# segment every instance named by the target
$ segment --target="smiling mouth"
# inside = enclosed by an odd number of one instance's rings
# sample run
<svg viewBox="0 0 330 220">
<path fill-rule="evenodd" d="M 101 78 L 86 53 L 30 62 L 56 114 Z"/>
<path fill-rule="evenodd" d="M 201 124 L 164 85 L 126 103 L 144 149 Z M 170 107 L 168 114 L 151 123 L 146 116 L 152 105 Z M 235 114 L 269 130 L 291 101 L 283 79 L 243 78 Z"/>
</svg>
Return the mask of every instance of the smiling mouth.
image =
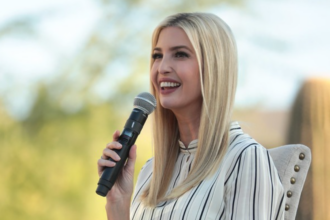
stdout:
<svg viewBox="0 0 330 220">
<path fill-rule="evenodd" d="M 161 82 L 160 84 L 161 90 L 171 89 L 176 88 L 182 85 L 180 83 L 168 82 Z"/>
</svg>

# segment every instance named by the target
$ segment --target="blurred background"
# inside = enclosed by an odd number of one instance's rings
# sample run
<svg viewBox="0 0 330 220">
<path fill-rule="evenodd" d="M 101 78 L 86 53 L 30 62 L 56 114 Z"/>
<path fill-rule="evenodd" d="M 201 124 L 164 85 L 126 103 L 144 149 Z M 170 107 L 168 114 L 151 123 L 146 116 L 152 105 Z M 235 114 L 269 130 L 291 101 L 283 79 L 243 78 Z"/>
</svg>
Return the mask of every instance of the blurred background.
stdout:
<svg viewBox="0 0 330 220">
<path fill-rule="evenodd" d="M 309 204 L 314 195 L 319 204 L 316 219 L 330 219 L 329 207 L 330 165 L 326 157 L 330 152 L 329 139 L 326 134 L 330 135 L 330 60 L 330 27 L 330 2 L 326 0 L 207 0 L 199 1 L 177 0 L 53 0 L 7 1 L 1 0 L 0 17 L 0 218 L 5 220 L 20 219 L 56 220 L 61 219 L 106 219 L 104 208 L 105 199 L 95 194 L 98 179 L 96 164 L 105 145 L 111 141 L 113 132 L 117 129 L 121 130 L 132 109 L 133 99 L 138 93 L 149 90 L 149 66 L 151 35 L 154 28 L 164 17 L 173 13 L 198 11 L 211 12 L 225 20 L 232 29 L 237 41 L 239 57 L 239 80 L 233 119 L 240 122 L 244 130 L 264 146 L 270 148 L 289 143 L 305 143 L 314 151 L 319 163 L 311 166 L 320 171 L 310 176 L 317 179 L 319 185 L 309 184 L 310 195 L 306 197 Z M 135 175 L 152 154 L 149 122 L 138 139 L 138 159 Z M 313 219 L 313 209 L 302 215 L 308 219 Z M 309 129 L 301 129 L 304 125 Z"/>
</svg>

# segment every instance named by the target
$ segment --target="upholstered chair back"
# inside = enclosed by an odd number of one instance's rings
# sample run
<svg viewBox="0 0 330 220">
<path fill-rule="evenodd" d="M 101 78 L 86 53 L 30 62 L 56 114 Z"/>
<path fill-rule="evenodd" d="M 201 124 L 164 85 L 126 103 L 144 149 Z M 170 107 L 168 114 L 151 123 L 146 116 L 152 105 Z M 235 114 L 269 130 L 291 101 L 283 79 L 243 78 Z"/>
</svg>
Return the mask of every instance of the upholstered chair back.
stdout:
<svg viewBox="0 0 330 220">
<path fill-rule="evenodd" d="M 285 190 L 286 201 L 285 208 L 285 220 L 294 220 L 295 218 L 302 190 L 307 174 L 311 161 L 311 151 L 307 146 L 299 144 L 294 145 L 287 145 L 270 149 L 269 148 L 269 152 L 274 162 Z"/>
</svg>

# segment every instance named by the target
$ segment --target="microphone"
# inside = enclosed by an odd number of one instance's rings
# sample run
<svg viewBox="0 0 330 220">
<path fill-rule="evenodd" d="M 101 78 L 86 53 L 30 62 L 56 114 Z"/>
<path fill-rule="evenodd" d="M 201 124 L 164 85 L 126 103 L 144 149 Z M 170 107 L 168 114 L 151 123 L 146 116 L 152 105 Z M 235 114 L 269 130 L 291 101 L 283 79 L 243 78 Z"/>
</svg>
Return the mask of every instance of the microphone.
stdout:
<svg viewBox="0 0 330 220">
<path fill-rule="evenodd" d="M 135 142 L 142 129 L 145 122 L 149 114 L 153 112 L 156 107 L 156 100 L 154 96 L 146 92 L 144 92 L 137 95 L 134 100 L 134 108 L 129 118 L 126 123 L 123 131 L 121 135 L 119 136 L 118 141 L 123 147 L 120 149 L 114 149 L 121 159 L 118 161 L 114 167 L 106 167 L 103 172 L 99 180 L 97 190 L 96 188 L 96 193 L 101 196 L 105 197 L 114 184 L 120 171 L 121 171 L 128 157 L 130 148 Z M 108 160 L 113 161 L 110 157 Z"/>
</svg>

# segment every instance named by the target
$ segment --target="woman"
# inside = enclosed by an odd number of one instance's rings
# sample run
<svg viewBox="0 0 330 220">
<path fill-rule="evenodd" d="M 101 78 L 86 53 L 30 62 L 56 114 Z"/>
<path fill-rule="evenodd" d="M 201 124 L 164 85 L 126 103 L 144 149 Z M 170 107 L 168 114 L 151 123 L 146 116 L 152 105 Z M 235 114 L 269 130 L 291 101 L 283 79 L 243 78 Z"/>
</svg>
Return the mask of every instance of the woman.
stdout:
<svg viewBox="0 0 330 220">
<path fill-rule="evenodd" d="M 237 67 L 237 56 L 234 38 L 228 26 L 217 16 L 205 13 L 182 13 L 168 17 L 155 29 L 152 39 L 152 55 L 150 76 L 151 82 L 151 90 L 157 101 L 157 108 L 154 114 L 154 157 L 145 164 L 139 175 L 132 201 L 134 164 L 136 157 L 136 146 L 132 146 L 127 164 L 112 190 L 108 192 L 106 208 L 108 219 L 244 219 L 284 219 L 284 192 L 275 167 L 266 149 L 242 131 L 237 122 L 230 123 L 236 89 Z M 118 160 L 117 156 L 113 149 L 121 149 L 117 141 L 120 132 L 116 131 L 111 142 L 103 152 L 102 158 L 98 162 L 99 176 L 104 166 L 114 166 L 114 163 L 107 161 L 109 157 Z"/>
</svg>

